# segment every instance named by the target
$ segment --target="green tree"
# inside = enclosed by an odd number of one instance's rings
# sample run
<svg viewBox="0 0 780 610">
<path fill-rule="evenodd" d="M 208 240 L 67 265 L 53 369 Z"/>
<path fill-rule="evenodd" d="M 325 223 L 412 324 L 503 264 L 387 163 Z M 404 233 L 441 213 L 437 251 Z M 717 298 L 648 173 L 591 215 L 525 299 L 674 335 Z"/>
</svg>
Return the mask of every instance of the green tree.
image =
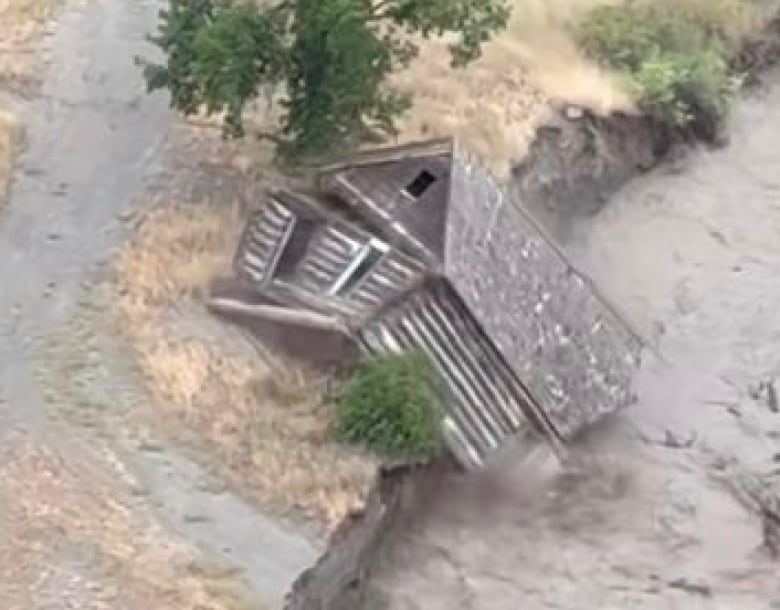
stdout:
<svg viewBox="0 0 780 610">
<path fill-rule="evenodd" d="M 418 37 L 451 36 L 452 67 L 462 67 L 479 56 L 482 43 L 505 25 L 510 14 L 505 0 L 274 0 L 169 0 L 169 7 L 161 12 L 159 31 L 149 39 L 165 53 L 162 64 L 142 60 L 149 90 L 168 89 L 172 106 L 186 115 L 202 112 L 223 116 L 224 135 L 235 138 L 245 134 L 243 115 L 246 105 L 263 93 L 275 98 L 284 110 L 278 130 L 261 135 L 273 139 L 281 156 L 288 159 L 316 158 L 367 141 L 378 141 L 394 132 L 394 119 L 409 107 L 411 100 L 388 87 L 385 79 L 392 71 L 406 68 L 418 53 Z"/>
</svg>

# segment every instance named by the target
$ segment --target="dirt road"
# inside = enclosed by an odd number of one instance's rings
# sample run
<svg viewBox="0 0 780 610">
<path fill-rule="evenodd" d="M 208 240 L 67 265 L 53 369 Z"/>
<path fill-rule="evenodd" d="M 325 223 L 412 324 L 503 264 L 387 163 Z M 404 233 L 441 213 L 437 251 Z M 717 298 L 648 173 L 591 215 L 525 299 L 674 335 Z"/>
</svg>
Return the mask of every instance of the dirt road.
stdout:
<svg viewBox="0 0 780 610">
<path fill-rule="evenodd" d="M 447 480 L 431 505 L 414 521 L 373 581 L 378 607 L 428 610 L 458 608 L 479 610 L 604 608 L 762 610 L 780 607 L 780 567 L 764 547 L 765 523 L 743 503 L 742 482 L 759 475 L 761 492 L 780 491 L 776 466 L 780 451 L 780 416 L 770 383 L 780 375 L 780 240 L 780 148 L 780 71 L 766 76 L 770 86 L 752 92 L 739 105 L 733 119 L 731 146 L 693 154 L 683 171 L 662 168 L 640 179 L 616 195 L 599 215 L 581 224 L 568 248 L 574 260 L 601 286 L 656 346 L 660 357 L 650 355 L 638 383 L 640 402 L 620 419 L 595 432 L 576 449 L 583 472 L 562 476 L 545 456 L 519 467 L 510 456 L 481 478 Z"/>
<path fill-rule="evenodd" d="M 164 99 L 147 97 L 133 56 L 150 51 L 143 37 L 155 27 L 158 4 L 146 1 L 97 0 L 81 6 L 69 3 L 62 12 L 54 36 L 44 43 L 50 66 L 41 91 L 29 99 L 2 95 L 26 124 L 28 139 L 8 205 L 0 219 L 0 473 L 0 595 L 4 608 L 112 607 L 117 608 L 221 608 L 220 601 L 203 601 L 196 595 L 214 586 L 213 570 L 189 569 L 202 556 L 232 567 L 224 572 L 250 592 L 243 607 L 278 607 L 290 581 L 316 558 L 316 547 L 298 533 L 264 517 L 230 493 L 208 488 L 204 472 L 167 447 L 143 448 L 121 430 L 123 382 L 116 378 L 93 336 L 72 331 L 90 295 L 106 279 L 105 264 L 123 229 L 122 222 L 143 192 L 164 178 L 173 122 Z M 112 425 L 89 431 L 63 420 L 51 404 L 71 400 L 70 409 L 95 408 L 114 418 Z M 63 354 L 76 351 L 92 362 L 89 376 L 81 364 L 68 370 Z M 80 384 L 80 395 L 65 394 L 65 386 Z M 31 550 L 20 563 L 19 544 Z M 90 577 L 109 584 L 89 587 Z M 46 353 L 60 357 L 57 364 Z M 107 525 L 121 519 L 116 529 Z"/>
</svg>

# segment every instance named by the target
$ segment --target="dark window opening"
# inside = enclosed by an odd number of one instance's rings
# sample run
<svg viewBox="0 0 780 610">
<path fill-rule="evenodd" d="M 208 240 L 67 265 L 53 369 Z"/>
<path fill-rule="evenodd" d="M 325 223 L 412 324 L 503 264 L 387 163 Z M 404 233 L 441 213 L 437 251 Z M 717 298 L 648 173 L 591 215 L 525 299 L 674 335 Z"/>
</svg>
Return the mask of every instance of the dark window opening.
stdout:
<svg viewBox="0 0 780 610">
<path fill-rule="evenodd" d="M 419 199 L 430 187 L 438 179 L 434 175 L 426 170 L 422 170 L 405 188 L 404 191 L 414 198 Z"/>
<path fill-rule="evenodd" d="M 295 224 L 291 234 L 277 263 L 274 275 L 281 279 L 288 279 L 292 277 L 298 265 L 305 255 L 310 241 L 314 232 L 318 225 L 316 221 L 300 217 L 295 220 Z"/>
<path fill-rule="evenodd" d="M 368 273 L 371 269 L 381 258 L 384 253 L 383 250 L 370 243 L 364 246 L 357 254 L 355 261 L 345 273 L 337 281 L 330 292 L 335 296 L 343 297 L 359 283 Z"/>
</svg>

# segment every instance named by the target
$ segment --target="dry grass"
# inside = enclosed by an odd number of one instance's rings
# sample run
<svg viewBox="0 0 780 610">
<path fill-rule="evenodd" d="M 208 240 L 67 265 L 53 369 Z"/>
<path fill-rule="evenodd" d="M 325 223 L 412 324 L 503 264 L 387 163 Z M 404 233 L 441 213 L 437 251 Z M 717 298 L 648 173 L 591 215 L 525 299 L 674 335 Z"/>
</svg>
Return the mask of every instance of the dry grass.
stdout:
<svg viewBox="0 0 780 610">
<path fill-rule="evenodd" d="M 14 164 L 14 158 L 22 137 L 23 131 L 21 126 L 15 118 L 11 115 L 0 111 L 0 210 L 6 198 Z"/>
<path fill-rule="evenodd" d="M 580 53 L 568 32 L 571 22 L 589 8 L 602 2 L 595 0 L 514 0 L 512 20 L 507 30 L 485 46 L 483 57 L 464 70 L 455 72 L 451 69 L 445 41 L 430 41 L 423 44 L 420 56 L 410 69 L 395 76 L 393 82 L 399 89 L 414 94 L 414 108 L 400 123 L 400 141 L 416 140 L 431 135 L 457 134 L 499 175 L 506 175 L 511 165 L 523 157 L 538 125 L 548 117 L 552 104 L 569 103 L 581 105 L 601 112 L 630 107 L 631 101 L 604 72 Z"/>
<path fill-rule="evenodd" d="M 0 85 L 10 83 L 23 86 L 32 85 L 38 82 L 40 73 L 36 55 L 36 42 L 45 25 L 46 20 L 51 17 L 59 0 L 0 0 L 0 69 Z"/>
<path fill-rule="evenodd" d="M 162 196 L 152 203 L 149 209 L 135 221 L 135 234 L 128 247 L 119 253 L 118 268 L 125 292 L 120 302 L 123 319 L 139 332 L 149 321 L 149 312 L 163 310 L 181 299 L 200 295 L 214 276 L 229 269 L 231 254 L 241 229 L 241 216 L 238 205 L 227 203 L 223 206 L 212 205 L 207 202 L 169 202 Z"/>
<path fill-rule="evenodd" d="M 124 496 L 115 484 L 115 474 L 97 466 L 94 460 L 82 456 L 57 454 L 50 446 L 19 438 L 5 440 L 0 455 L 0 534 L 3 540 L 0 550 L 0 594 L 4 609 L 13 610 L 56 606 L 102 610 L 119 607 L 138 609 L 178 610 L 184 608 L 207 610 L 231 610 L 232 606 L 210 592 L 212 580 L 188 573 L 187 567 L 199 553 L 169 537 L 149 516 L 142 516 L 130 497 Z"/>
<path fill-rule="evenodd" d="M 207 281 L 227 269 L 240 226 L 238 207 L 160 202 L 138 224 L 135 235 L 117 255 L 116 270 L 119 293 L 117 312 L 121 327 L 133 347 L 146 381 L 161 411 L 150 412 L 152 423 L 165 423 L 168 431 L 179 429 L 181 437 L 197 444 L 209 458 L 211 467 L 248 492 L 256 492 L 265 503 L 280 511 L 298 510 L 326 525 L 334 525 L 351 509 L 362 502 L 374 473 L 374 463 L 365 457 L 352 454 L 330 441 L 328 431 L 329 411 L 323 399 L 325 381 L 290 363 L 266 361 L 239 333 L 204 314 L 196 301 Z"/>
<path fill-rule="evenodd" d="M 7 28 L 28 29 L 34 22 L 40 22 L 50 17 L 57 3 L 56 0 L 0 0 L 0 16 L 4 25 L 4 33 L 8 32 Z"/>
<path fill-rule="evenodd" d="M 35 43 L 42 29 L 44 21 L 51 16 L 57 0 L 0 0 L 0 87 L 19 87 L 26 88 L 37 83 L 40 71 L 36 62 Z M 14 155 L 21 138 L 22 128 L 15 118 L 0 108 L 0 209 L 6 197 L 12 171 Z"/>
</svg>

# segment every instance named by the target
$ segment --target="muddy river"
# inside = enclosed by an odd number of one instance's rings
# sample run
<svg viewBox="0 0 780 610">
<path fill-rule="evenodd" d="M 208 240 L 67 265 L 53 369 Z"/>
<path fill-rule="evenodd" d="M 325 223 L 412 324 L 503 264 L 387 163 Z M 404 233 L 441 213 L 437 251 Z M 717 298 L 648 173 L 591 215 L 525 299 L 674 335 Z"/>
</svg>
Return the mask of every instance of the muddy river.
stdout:
<svg viewBox="0 0 780 610">
<path fill-rule="evenodd" d="M 721 609 L 760 610 L 780 607 L 780 567 L 770 559 L 764 544 L 764 524 L 735 491 L 741 476 L 760 475 L 767 490 L 780 453 L 780 417 L 768 386 L 780 370 L 780 70 L 767 75 L 765 85 L 748 93 L 735 110 L 729 147 L 692 153 L 682 166 L 659 169 L 630 183 L 596 216 L 579 222 L 565 246 L 576 266 L 588 273 L 634 324 L 651 345 L 637 385 L 639 402 L 621 417 L 596 430 L 575 449 L 580 462 L 575 472 L 561 473 L 546 455 L 519 466 L 509 455 L 485 475 L 468 480 L 456 477 L 442 483 L 435 502 L 421 509 L 373 578 L 374 607 L 430 610 L 460 608 L 492 610 L 539 609 Z"/>
</svg>

